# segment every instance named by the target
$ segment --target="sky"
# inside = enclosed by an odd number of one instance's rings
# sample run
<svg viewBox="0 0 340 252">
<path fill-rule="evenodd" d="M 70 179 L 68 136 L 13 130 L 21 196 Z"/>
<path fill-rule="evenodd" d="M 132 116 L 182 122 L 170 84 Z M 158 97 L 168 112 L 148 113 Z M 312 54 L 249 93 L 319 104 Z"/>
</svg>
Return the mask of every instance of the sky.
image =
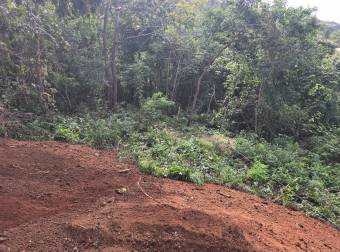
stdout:
<svg viewBox="0 0 340 252">
<path fill-rule="evenodd" d="M 316 14 L 318 18 L 324 21 L 334 21 L 338 23 L 340 23 L 340 0 L 288 0 L 288 4 L 291 6 L 296 7 L 302 6 L 307 7 L 317 7 L 318 9 L 317 13 Z"/>
</svg>

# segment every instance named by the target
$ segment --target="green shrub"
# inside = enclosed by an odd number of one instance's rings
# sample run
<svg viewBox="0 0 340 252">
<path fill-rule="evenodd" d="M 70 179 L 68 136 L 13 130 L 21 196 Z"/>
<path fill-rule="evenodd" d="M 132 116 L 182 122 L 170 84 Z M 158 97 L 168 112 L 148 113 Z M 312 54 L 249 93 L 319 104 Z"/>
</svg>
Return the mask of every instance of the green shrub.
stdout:
<svg viewBox="0 0 340 252">
<path fill-rule="evenodd" d="M 64 118 L 56 123 L 56 132 L 54 136 L 55 140 L 73 143 L 86 143 L 100 149 L 107 148 L 111 148 L 120 144 L 122 140 L 128 140 L 133 133 L 135 129 L 136 122 L 127 115 L 125 114 L 116 114 L 104 119 L 94 117 L 90 115 L 73 119 L 69 118 Z"/>
<path fill-rule="evenodd" d="M 190 176 L 190 181 L 198 185 L 203 185 L 205 182 L 205 178 L 203 173 L 199 171 L 193 171 L 195 172 L 191 172 L 189 176 Z"/>
<path fill-rule="evenodd" d="M 157 165 L 157 162 L 156 162 L 152 160 L 141 159 L 143 160 L 139 160 L 138 164 L 140 168 L 141 171 L 147 174 L 153 174 L 156 169 Z"/>
<path fill-rule="evenodd" d="M 224 166 L 220 173 L 220 183 L 223 184 L 233 187 L 239 188 L 243 188 L 246 178 L 245 171 L 241 169 L 237 169 L 237 168 L 232 166 L 232 164 L 229 164 Z"/>
<path fill-rule="evenodd" d="M 114 146 L 118 144 L 120 140 L 121 136 L 121 132 L 119 126 L 114 122 L 110 120 L 99 119 L 97 120 L 87 120 L 89 121 L 83 123 L 87 124 L 84 127 L 84 137 L 86 142 L 87 142 L 96 148 L 102 149 L 103 148 L 109 148 Z"/>
<path fill-rule="evenodd" d="M 5 137 L 6 135 L 6 130 L 7 132 L 6 128 L 7 127 L 1 126 L 0 127 L 0 137 Z"/>
<path fill-rule="evenodd" d="M 248 178 L 257 183 L 265 183 L 267 180 L 268 182 L 268 174 L 267 176 L 268 170 L 268 166 L 264 164 L 257 160 L 255 162 L 247 172 L 247 174 Z"/>
<path fill-rule="evenodd" d="M 56 133 L 54 137 L 54 140 L 58 141 L 62 141 L 72 143 L 77 143 L 80 141 L 79 130 L 78 130 L 75 128 L 68 128 L 60 126 L 59 128 L 58 126 Z"/>
<path fill-rule="evenodd" d="M 169 175 L 169 169 L 165 167 L 160 165 L 158 162 L 151 160 L 141 160 L 139 163 L 139 164 L 141 171 L 147 174 L 153 175 L 161 177 L 168 177 Z"/>
<path fill-rule="evenodd" d="M 325 162 L 338 163 L 340 162 L 340 128 L 336 128 L 329 131 L 324 131 L 322 135 L 316 136 L 314 136 L 308 139 L 306 147 L 316 154 L 320 155 L 321 159 L 323 159 Z"/>
<path fill-rule="evenodd" d="M 338 196 L 340 185 L 340 172 L 336 165 L 325 165 L 322 155 L 304 150 L 299 145 L 288 138 L 279 138 L 275 139 L 270 143 L 250 137 L 242 137 L 237 140 L 233 156 L 234 160 L 242 160 L 246 164 L 253 164 L 247 172 L 250 189 L 263 196 L 270 197 L 287 206 L 293 206 L 296 208 L 305 210 L 310 214 L 328 220 L 337 226 L 339 224 L 340 208 L 340 200 Z"/>
<path fill-rule="evenodd" d="M 167 99 L 163 94 L 159 92 L 160 93 L 154 93 L 152 97 L 147 99 L 143 104 L 142 106 L 142 110 L 146 117 L 146 119 L 153 119 L 151 120 L 161 119 L 162 115 L 163 112 L 175 106 L 174 102 Z"/>
<path fill-rule="evenodd" d="M 178 165 L 172 165 L 169 169 L 168 167 L 169 174 L 168 172 L 168 177 L 171 178 L 184 181 L 188 181 L 190 180 L 190 176 L 191 170 L 189 168 Z"/>
</svg>

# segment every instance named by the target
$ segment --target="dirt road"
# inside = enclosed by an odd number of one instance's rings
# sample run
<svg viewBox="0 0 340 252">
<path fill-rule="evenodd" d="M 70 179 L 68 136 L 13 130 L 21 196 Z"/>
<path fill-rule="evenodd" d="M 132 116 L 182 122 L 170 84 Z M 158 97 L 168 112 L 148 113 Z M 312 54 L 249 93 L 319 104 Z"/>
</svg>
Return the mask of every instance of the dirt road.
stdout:
<svg viewBox="0 0 340 252">
<path fill-rule="evenodd" d="M 19 142 L 11 140 L 0 139 L 0 251 L 161 251 L 340 251 L 340 231 L 315 219 L 307 217 L 302 213 L 290 210 L 246 193 L 235 191 L 221 186 L 207 185 L 200 187 L 193 184 L 141 175 L 132 163 L 118 159 L 115 151 L 98 151 L 89 147 L 52 142 Z M 128 189 L 116 192 L 120 188 Z"/>
</svg>

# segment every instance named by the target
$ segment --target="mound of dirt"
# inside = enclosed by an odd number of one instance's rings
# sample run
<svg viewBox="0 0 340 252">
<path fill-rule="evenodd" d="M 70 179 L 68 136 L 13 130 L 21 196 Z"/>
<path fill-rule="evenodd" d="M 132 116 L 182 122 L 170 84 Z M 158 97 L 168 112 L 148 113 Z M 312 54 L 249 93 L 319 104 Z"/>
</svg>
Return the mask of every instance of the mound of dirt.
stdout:
<svg viewBox="0 0 340 252">
<path fill-rule="evenodd" d="M 193 184 L 141 175 L 131 162 L 118 159 L 115 151 L 98 151 L 89 147 L 52 142 L 19 142 L 0 138 L 0 251 L 146 251 L 340 251 L 340 232 L 334 228 L 317 220 L 249 194 L 214 185 L 197 186 Z M 127 190 L 116 190 L 124 187 Z"/>
</svg>

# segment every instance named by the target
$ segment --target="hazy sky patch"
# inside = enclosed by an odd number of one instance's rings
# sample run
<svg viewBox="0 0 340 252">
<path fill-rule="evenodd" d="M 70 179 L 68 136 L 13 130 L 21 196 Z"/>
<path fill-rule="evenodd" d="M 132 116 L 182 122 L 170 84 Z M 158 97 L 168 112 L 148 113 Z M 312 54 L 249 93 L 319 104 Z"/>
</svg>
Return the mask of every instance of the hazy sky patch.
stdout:
<svg viewBox="0 0 340 252">
<path fill-rule="evenodd" d="M 295 7 L 303 6 L 306 7 L 317 7 L 318 9 L 317 13 L 316 13 L 319 19 L 326 21 L 334 21 L 340 23 L 340 0 L 288 0 L 289 5 Z"/>
</svg>

